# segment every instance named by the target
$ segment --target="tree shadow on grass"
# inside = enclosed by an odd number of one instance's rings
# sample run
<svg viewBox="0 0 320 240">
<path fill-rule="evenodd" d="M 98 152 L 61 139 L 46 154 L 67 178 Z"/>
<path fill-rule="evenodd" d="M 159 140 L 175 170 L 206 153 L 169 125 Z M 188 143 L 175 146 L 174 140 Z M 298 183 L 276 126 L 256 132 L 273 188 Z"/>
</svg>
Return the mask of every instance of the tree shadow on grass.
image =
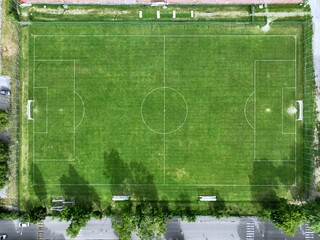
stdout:
<svg viewBox="0 0 320 240">
<path fill-rule="evenodd" d="M 35 178 L 35 182 L 33 185 L 34 192 L 37 197 L 41 203 L 44 203 L 47 198 L 47 192 L 45 182 L 43 178 L 42 174 L 38 166 L 35 164 L 33 169 Z"/>
<path fill-rule="evenodd" d="M 186 218 L 187 221 L 192 222 L 196 220 L 196 210 L 192 208 L 192 202 L 190 199 L 189 195 L 187 193 L 184 193 L 180 194 L 176 202 L 175 201 L 175 206 L 174 215 L 176 215 L 182 218 Z"/>
<path fill-rule="evenodd" d="M 128 192 L 127 186 L 128 182 L 130 184 L 131 173 L 129 168 L 127 164 L 121 159 L 119 154 L 116 150 L 112 149 L 109 153 L 105 153 L 104 155 L 105 167 L 104 175 L 109 179 L 109 183 L 111 188 L 112 195 L 128 195 L 129 190 Z"/>
<path fill-rule="evenodd" d="M 251 192 L 252 200 L 256 202 L 258 202 L 262 204 L 266 202 L 273 202 L 278 200 L 278 198 L 276 192 L 278 188 L 276 184 L 270 184 L 270 183 L 274 182 L 276 168 L 274 166 L 272 162 L 263 162 L 263 166 L 260 162 L 253 162 L 253 166 L 252 175 L 249 176 L 251 188 Z M 269 185 L 274 185 L 272 186 Z"/>
<path fill-rule="evenodd" d="M 267 160 L 269 159 L 263 159 L 266 160 L 262 162 L 254 161 L 253 164 L 253 168 L 252 173 L 249 177 L 251 189 L 252 200 L 260 203 L 264 208 L 271 204 L 278 202 L 279 198 L 277 192 L 282 188 L 290 190 L 292 198 L 296 198 L 300 195 L 299 191 L 295 192 L 296 189 L 295 184 L 292 180 L 290 176 L 294 175 L 296 170 L 295 168 L 295 164 L 290 162 L 272 162 Z M 295 156 L 295 151 L 294 146 L 289 158 L 294 160 Z"/>
<path fill-rule="evenodd" d="M 134 198 L 140 201 L 154 201 L 158 200 L 158 194 L 156 186 L 154 184 L 154 178 L 153 176 L 144 165 L 140 162 L 131 162 L 130 167 L 132 175 L 132 182 L 135 183 L 139 183 L 139 185 L 131 185 L 129 189 Z"/>
<path fill-rule="evenodd" d="M 61 188 L 63 193 L 63 197 L 67 198 L 67 200 L 70 199 L 75 198 L 75 203 L 76 205 L 80 205 L 84 204 L 92 206 L 93 206 L 94 203 L 99 209 L 100 207 L 100 198 L 91 185 L 90 187 L 89 182 L 88 182 L 82 177 L 79 174 L 76 170 L 72 165 L 69 165 L 69 175 L 67 176 L 65 175 L 61 176 L 60 180 Z"/>
<path fill-rule="evenodd" d="M 226 216 L 228 216 L 227 211 L 227 207 L 224 199 L 221 195 L 218 190 L 217 190 L 213 187 L 201 187 L 197 189 L 199 197 L 200 196 L 216 196 L 217 201 L 207 202 L 203 202 L 199 204 L 207 204 L 208 206 L 208 213 L 206 212 L 204 212 L 204 216 L 205 215 L 209 213 L 212 216 L 219 218 Z"/>
<path fill-rule="evenodd" d="M 133 199 L 139 201 L 158 201 L 158 194 L 157 189 L 154 183 L 154 178 L 145 165 L 138 161 L 133 161 L 129 164 L 124 161 L 116 150 L 112 149 L 109 153 L 104 153 L 105 167 L 105 175 L 109 180 L 110 185 L 111 183 L 111 191 L 113 195 L 129 195 Z"/>
</svg>

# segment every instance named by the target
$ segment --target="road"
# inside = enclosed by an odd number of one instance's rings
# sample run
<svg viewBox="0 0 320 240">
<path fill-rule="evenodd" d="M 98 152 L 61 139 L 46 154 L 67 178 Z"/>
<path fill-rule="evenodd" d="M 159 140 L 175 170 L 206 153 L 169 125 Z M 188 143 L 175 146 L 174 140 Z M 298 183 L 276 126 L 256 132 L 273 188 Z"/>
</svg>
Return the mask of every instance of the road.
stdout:
<svg viewBox="0 0 320 240">
<path fill-rule="evenodd" d="M 189 240 L 244 240 L 249 239 L 248 237 L 252 236 L 254 240 L 301 240 L 308 239 L 304 233 L 305 229 L 304 225 L 300 227 L 294 237 L 287 236 L 270 223 L 260 221 L 256 218 L 231 218 L 217 219 L 210 217 L 199 217 L 195 223 L 190 223 L 176 219 L 168 223 L 167 228 L 166 239 Z M 311 239 L 320 240 L 320 238 L 313 234 Z M 252 225 L 251 229 L 247 228 Z"/>
<path fill-rule="evenodd" d="M 276 228 L 270 223 L 260 221 L 256 218 L 228 218 L 218 219 L 202 216 L 204 217 L 198 217 L 196 222 L 192 223 L 182 221 L 178 218 L 173 219 L 167 223 L 167 231 L 162 240 L 169 239 L 181 240 L 245 240 L 252 236 L 254 240 L 312 240 L 310 239 L 320 240 L 320 238 L 312 233 L 306 234 L 307 230 L 305 225 L 301 226 L 294 237 L 287 236 Z M 78 236 L 73 239 L 80 240 L 88 239 L 93 240 L 116 240 L 118 239 L 111 226 L 111 220 L 106 217 L 101 220 L 97 220 L 93 219 L 89 221 L 88 225 L 82 229 Z M 33 240 L 37 239 L 37 226 L 32 224 L 29 228 L 24 228 L 21 236 L 21 227 L 16 233 L 16 226 L 18 226 L 18 221 L 4 220 L 0 220 L 0 233 L 4 233 L 8 235 L 8 240 Z M 59 222 L 48 217 L 44 222 L 44 239 L 53 240 L 65 240 L 70 239 L 66 234 L 66 230 L 69 224 L 68 222 Z M 134 235 L 131 240 L 138 240 L 138 238 Z"/>
<path fill-rule="evenodd" d="M 111 226 L 111 219 L 107 218 L 102 218 L 104 219 L 98 220 L 93 219 L 89 221 L 86 227 L 82 229 L 76 239 L 79 240 L 89 239 L 93 240 L 96 239 L 111 240 L 115 240 L 119 238 L 115 235 Z M 54 220 L 48 217 L 44 222 L 44 239 L 59 240 L 70 239 L 66 234 L 66 230 L 69 225 L 69 222 L 59 222 L 58 220 Z"/>
<path fill-rule="evenodd" d="M 31 224 L 29 227 L 23 228 L 18 227 L 18 225 L 19 221 L 5 220 L 0 220 L 0 234 L 7 234 L 8 238 L 6 239 L 11 240 L 33 240 L 37 239 L 37 225 L 35 224 Z"/>
</svg>

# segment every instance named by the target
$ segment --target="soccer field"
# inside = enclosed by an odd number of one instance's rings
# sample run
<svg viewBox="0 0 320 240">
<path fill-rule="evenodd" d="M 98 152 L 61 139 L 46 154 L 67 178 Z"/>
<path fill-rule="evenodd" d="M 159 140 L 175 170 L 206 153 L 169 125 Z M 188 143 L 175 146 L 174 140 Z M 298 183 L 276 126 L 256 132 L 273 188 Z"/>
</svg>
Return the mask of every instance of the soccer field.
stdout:
<svg viewBox="0 0 320 240">
<path fill-rule="evenodd" d="M 260 201 L 277 195 L 291 199 L 293 192 L 301 186 L 302 168 L 302 121 L 298 120 L 302 110 L 297 102 L 303 98 L 302 77 L 302 48 L 301 25 L 275 25 L 266 33 L 257 25 L 168 24 L 72 24 L 40 25 L 29 26 L 28 95 L 30 102 L 30 118 L 28 122 L 29 148 L 28 156 L 29 162 L 28 188 L 37 196 L 97 197 L 104 202 L 111 201 L 111 195 L 129 195 L 134 200 L 167 200 L 178 201 L 197 200 L 199 195 L 216 195 L 219 199 L 227 201 Z"/>
</svg>

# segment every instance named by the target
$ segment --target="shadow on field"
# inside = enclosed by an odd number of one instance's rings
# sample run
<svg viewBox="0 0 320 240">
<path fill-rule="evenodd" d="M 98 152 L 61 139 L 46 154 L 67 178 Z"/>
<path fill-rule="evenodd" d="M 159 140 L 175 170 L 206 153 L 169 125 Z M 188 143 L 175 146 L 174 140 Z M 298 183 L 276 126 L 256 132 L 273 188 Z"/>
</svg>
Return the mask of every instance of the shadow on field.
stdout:
<svg viewBox="0 0 320 240">
<path fill-rule="evenodd" d="M 248 176 L 250 180 L 252 200 L 258 202 L 260 202 L 262 206 L 266 203 L 271 202 L 277 202 L 279 198 L 277 195 L 277 191 L 281 188 L 285 188 L 290 190 L 291 196 L 295 199 L 300 198 L 301 194 L 302 194 L 298 188 L 294 186 L 294 182 L 292 180 L 292 176 L 295 175 L 295 171 L 296 171 L 294 162 L 272 162 L 267 159 L 262 159 L 266 161 L 261 162 L 255 161 L 253 163 L 253 167 L 252 174 Z M 295 150 L 293 145 L 291 154 L 289 159 L 295 159 Z M 282 185 L 289 185 L 287 186 L 280 186 Z M 262 184 L 264 186 L 258 186 Z"/>
<path fill-rule="evenodd" d="M 69 174 L 68 176 L 64 175 L 60 177 L 60 183 L 63 194 L 64 197 L 69 199 L 74 198 L 75 198 L 75 203 L 80 205 L 85 204 L 89 205 L 88 204 L 92 206 L 93 203 L 100 207 L 100 199 L 98 195 L 95 191 L 93 187 L 91 187 L 87 181 L 82 177 L 79 174 L 76 170 L 72 165 L 69 165 Z"/>
<path fill-rule="evenodd" d="M 208 205 L 209 213 L 210 211 L 211 215 L 217 218 L 225 217 L 228 216 L 227 209 L 225 202 L 225 200 L 223 199 L 218 191 L 214 191 L 214 195 L 217 197 L 217 201 L 213 202 L 209 202 Z"/>
<path fill-rule="evenodd" d="M 35 178 L 34 183 L 35 183 L 33 186 L 34 192 L 37 197 L 41 203 L 44 203 L 47 197 L 47 192 L 45 182 L 44 180 L 41 172 L 37 165 L 35 164 L 33 169 Z"/>
<path fill-rule="evenodd" d="M 158 194 L 157 189 L 154 183 L 154 177 L 145 166 L 139 161 L 131 161 L 130 164 L 127 163 L 120 157 L 119 152 L 113 149 L 108 153 L 104 153 L 105 169 L 105 175 L 109 180 L 110 185 L 111 183 L 111 190 L 113 195 L 129 195 L 133 199 L 139 201 L 158 201 Z"/>
<path fill-rule="evenodd" d="M 191 222 L 195 221 L 196 217 L 196 212 L 192 207 L 192 203 L 190 199 L 190 197 L 187 193 L 184 193 L 180 194 L 177 201 L 175 201 L 175 210 L 174 215 L 178 216 L 183 219 L 184 217 L 188 220 L 187 221 Z"/>
<path fill-rule="evenodd" d="M 208 206 L 207 208 L 210 215 L 216 217 L 216 218 L 220 218 L 226 216 L 228 216 L 227 209 L 225 201 L 222 197 L 219 191 L 217 190 L 213 187 L 202 187 L 197 189 L 199 197 L 200 196 L 216 196 L 217 200 L 218 201 L 208 202 L 203 202 L 200 204 L 207 204 Z"/>
</svg>

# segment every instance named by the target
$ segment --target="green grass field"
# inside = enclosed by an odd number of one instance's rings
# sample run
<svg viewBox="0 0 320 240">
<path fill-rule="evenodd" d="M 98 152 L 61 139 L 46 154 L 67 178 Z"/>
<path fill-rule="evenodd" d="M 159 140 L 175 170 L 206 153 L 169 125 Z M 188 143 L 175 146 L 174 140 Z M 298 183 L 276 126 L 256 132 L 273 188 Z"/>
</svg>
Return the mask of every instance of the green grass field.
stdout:
<svg viewBox="0 0 320 240">
<path fill-rule="evenodd" d="M 222 201 L 260 201 L 279 196 L 291 199 L 301 186 L 302 168 L 302 121 L 297 121 L 299 110 L 296 100 L 302 99 L 302 27 L 298 25 L 275 25 L 265 34 L 258 25 L 216 25 L 200 24 L 82 24 L 33 25 L 25 29 L 28 40 L 28 56 L 24 71 L 28 71 L 28 99 L 33 101 L 31 105 L 31 118 L 28 122 L 28 169 L 22 191 L 31 191 L 31 198 L 47 199 L 58 196 L 93 198 L 103 203 L 110 202 L 112 195 L 130 195 L 133 200 L 196 201 L 199 195 L 215 195 Z"/>
</svg>

